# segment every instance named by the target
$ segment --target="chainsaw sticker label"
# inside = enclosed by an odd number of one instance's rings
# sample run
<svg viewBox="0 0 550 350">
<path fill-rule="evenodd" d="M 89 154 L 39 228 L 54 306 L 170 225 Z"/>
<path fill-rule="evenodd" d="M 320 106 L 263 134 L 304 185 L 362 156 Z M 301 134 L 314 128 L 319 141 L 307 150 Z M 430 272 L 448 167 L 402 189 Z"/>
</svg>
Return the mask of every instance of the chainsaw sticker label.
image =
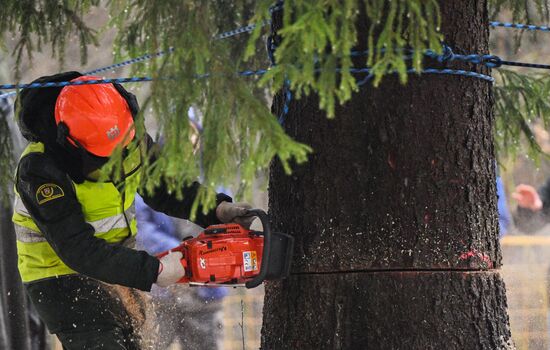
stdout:
<svg viewBox="0 0 550 350">
<path fill-rule="evenodd" d="M 257 258 L 256 251 L 247 251 L 243 252 L 243 260 L 244 270 L 245 272 L 254 271 L 258 270 L 257 262 Z"/>
<path fill-rule="evenodd" d="M 223 252 L 227 250 L 227 248 L 226 246 L 222 246 L 217 248 L 205 251 L 200 251 L 199 253 L 200 255 L 204 255 L 216 252 Z"/>
</svg>

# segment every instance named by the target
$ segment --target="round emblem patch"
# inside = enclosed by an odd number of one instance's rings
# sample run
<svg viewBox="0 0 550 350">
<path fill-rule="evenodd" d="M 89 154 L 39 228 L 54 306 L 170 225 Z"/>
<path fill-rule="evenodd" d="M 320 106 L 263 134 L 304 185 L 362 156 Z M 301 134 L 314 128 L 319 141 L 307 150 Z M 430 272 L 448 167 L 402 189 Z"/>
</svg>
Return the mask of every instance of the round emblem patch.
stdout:
<svg viewBox="0 0 550 350">
<path fill-rule="evenodd" d="M 55 199 L 63 197 L 64 193 L 61 187 L 55 184 L 51 183 L 41 185 L 36 192 L 36 199 L 39 205 Z"/>
</svg>

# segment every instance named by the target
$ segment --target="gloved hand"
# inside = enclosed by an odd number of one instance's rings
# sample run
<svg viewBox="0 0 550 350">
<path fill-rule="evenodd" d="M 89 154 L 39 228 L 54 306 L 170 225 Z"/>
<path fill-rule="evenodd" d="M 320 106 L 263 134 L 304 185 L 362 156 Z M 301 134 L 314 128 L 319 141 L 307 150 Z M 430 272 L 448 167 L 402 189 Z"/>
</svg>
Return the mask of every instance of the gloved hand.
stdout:
<svg viewBox="0 0 550 350">
<path fill-rule="evenodd" d="M 232 222 L 237 223 L 246 228 L 249 229 L 252 223 L 256 216 L 247 216 L 247 210 L 251 208 L 249 204 L 242 202 L 235 203 L 231 203 L 223 201 L 217 206 L 216 211 L 216 215 L 219 220 L 223 223 L 230 223 Z"/>
<path fill-rule="evenodd" d="M 158 286 L 165 287 L 174 284 L 178 281 L 185 276 L 185 269 L 181 262 L 183 255 L 181 252 L 177 251 L 175 252 L 170 252 L 164 256 L 159 259 L 160 263 L 159 267 L 159 271 L 156 283 Z"/>
</svg>

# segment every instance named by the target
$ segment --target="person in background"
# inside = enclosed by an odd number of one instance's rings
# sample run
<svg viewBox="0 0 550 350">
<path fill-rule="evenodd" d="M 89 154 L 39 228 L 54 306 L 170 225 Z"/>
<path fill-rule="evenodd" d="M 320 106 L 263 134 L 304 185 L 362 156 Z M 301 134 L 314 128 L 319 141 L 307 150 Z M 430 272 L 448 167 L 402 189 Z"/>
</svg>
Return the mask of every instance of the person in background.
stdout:
<svg viewBox="0 0 550 350">
<path fill-rule="evenodd" d="M 217 344 L 221 337 L 222 326 L 220 320 L 220 315 L 223 297 L 227 294 L 226 288 L 189 287 L 182 284 L 167 288 L 153 287 L 151 292 L 160 332 L 158 344 L 159 349 L 164 349 L 177 342 L 186 350 L 214 350 L 218 348 Z M 138 194 L 136 198 L 136 214 L 139 233 L 136 238 L 138 249 L 143 249 L 151 255 L 155 255 L 178 246 L 185 236 L 195 235 L 200 232 L 200 228 L 190 223 L 183 225 L 184 231 L 179 232 L 172 218 L 166 215 L 155 211 L 146 204 Z"/>
<path fill-rule="evenodd" d="M 496 184 L 497 188 L 497 203 L 499 223 L 500 232 L 499 237 L 500 238 L 504 237 L 510 230 L 512 223 L 512 219 L 508 207 L 506 195 L 503 182 L 501 177 L 497 176 Z"/>
<path fill-rule="evenodd" d="M 523 233 L 533 233 L 541 228 L 545 225 L 550 222 L 550 177 L 544 185 L 537 189 L 531 185 L 523 184 L 518 185 L 512 195 L 512 196 L 517 202 L 518 206 L 516 214 L 514 218 L 514 222 L 518 229 Z"/>
</svg>

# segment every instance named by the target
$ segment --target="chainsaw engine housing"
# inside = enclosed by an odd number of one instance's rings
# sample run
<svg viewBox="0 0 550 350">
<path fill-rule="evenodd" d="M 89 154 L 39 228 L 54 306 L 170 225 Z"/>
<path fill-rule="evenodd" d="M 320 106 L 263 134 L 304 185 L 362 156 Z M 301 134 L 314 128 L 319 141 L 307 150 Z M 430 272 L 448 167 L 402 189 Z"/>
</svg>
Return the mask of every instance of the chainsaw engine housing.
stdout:
<svg viewBox="0 0 550 350">
<path fill-rule="evenodd" d="M 252 231 L 248 230 L 237 224 L 211 225 L 195 238 L 183 242 L 189 258 L 187 259 L 190 281 L 201 283 L 224 283 L 228 282 L 233 284 L 242 283 L 259 273 L 261 264 L 264 239 Z"/>
<path fill-rule="evenodd" d="M 184 240 L 179 246 L 159 255 L 159 259 L 170 252 L 180 251 L 183 255 L 181 262 L 187 275 L 177 282 L 184 283 L 208 285 L 238 285 L 243 284 L 248 288 L 253 288 L 259 285 L 265 280 L 281 279 L 289 275 L 293 249 L 293 237 L 283 233 L 272 233 L 270 229 L 267 214 L 261 209 L 249 209 L 247 214 L 259 217 L 263 227 L 263 231 L 257 231 L 249 230 L 236 223 L 223 224 L 209 226 L 196 237 Z"/>
</svg>

